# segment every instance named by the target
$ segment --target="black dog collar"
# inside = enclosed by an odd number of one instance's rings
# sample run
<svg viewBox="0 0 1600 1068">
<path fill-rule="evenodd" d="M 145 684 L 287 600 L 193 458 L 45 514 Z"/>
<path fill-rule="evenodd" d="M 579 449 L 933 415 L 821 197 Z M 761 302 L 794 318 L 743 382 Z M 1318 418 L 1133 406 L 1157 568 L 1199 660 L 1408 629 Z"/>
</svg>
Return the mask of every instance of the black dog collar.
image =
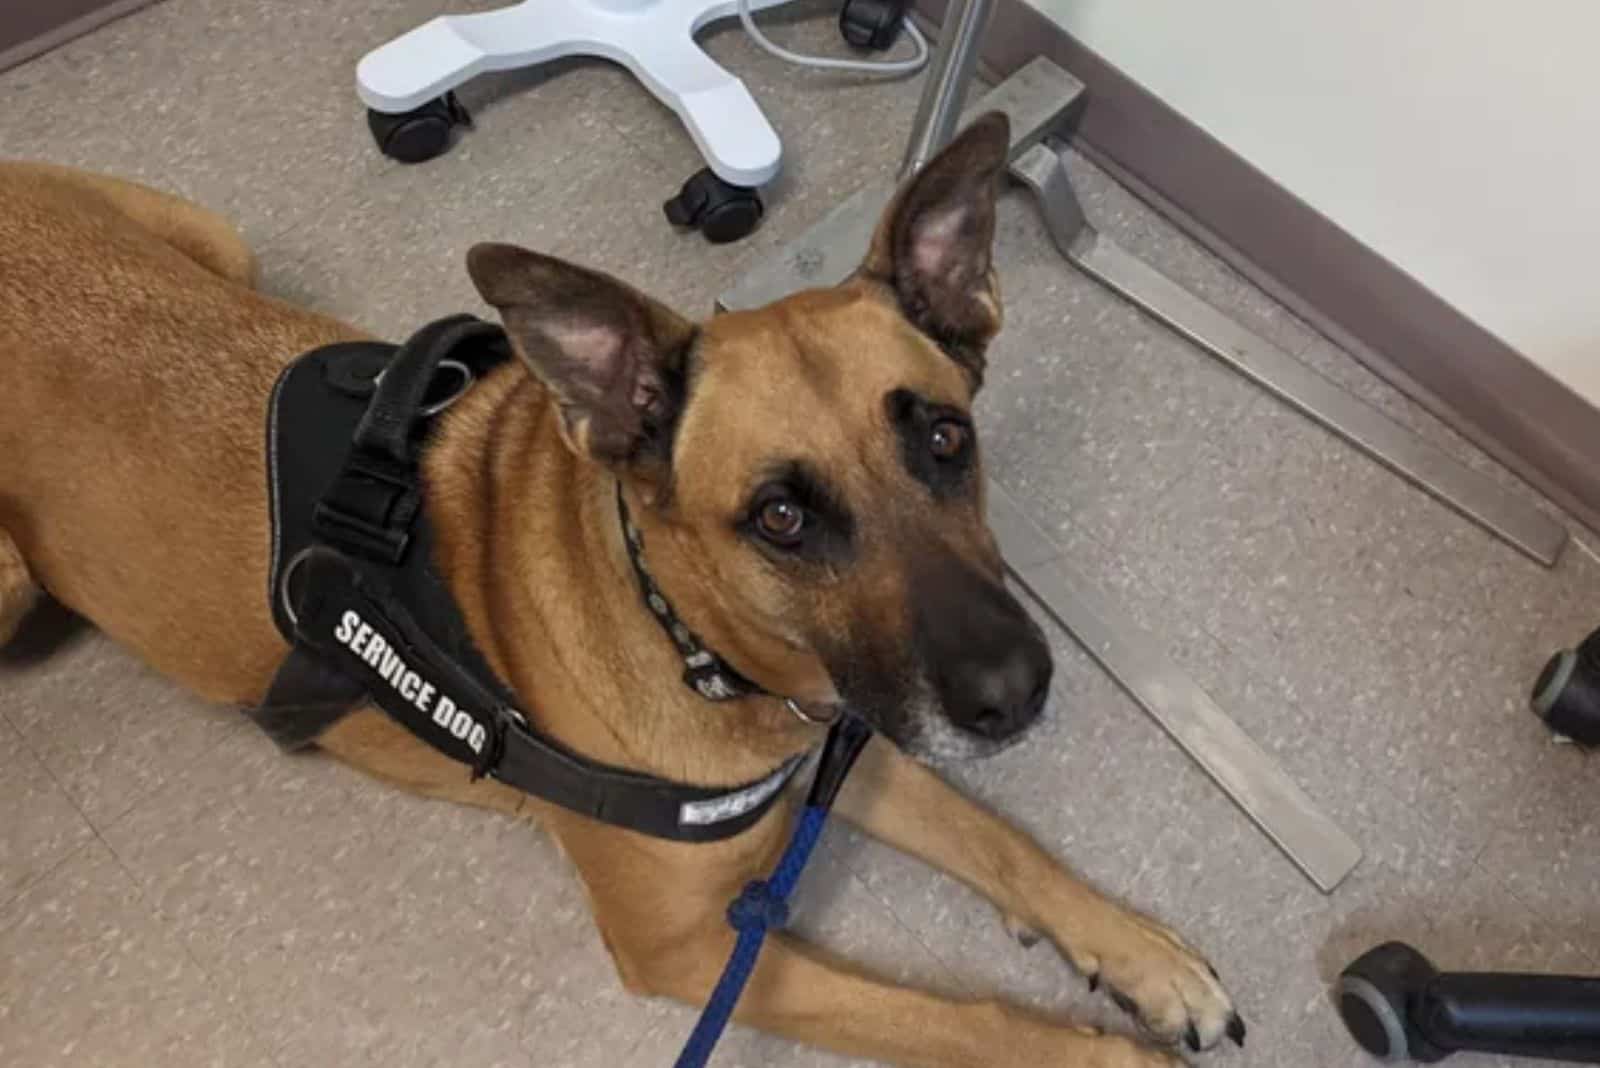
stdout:
<svg viewBox="0 0 1600 1068">
<path fill-rule="evenodd" d="M 375 343 L 339 344 L 310 352 L 286 368 L 270 398 L 268 448 L 273 537 L 270 595 L 275 622 L 292 647 L 261 708 L 250 711 L 255 721 L 286 749 L 303 746 L 366 700 L 375 704 L 425 743 L 473 770 L 565 808 L 655 837 L 695 842 L 728 838 L 752 826 L 772 807 L 805 758 L 794 757 L 763 778 L 731 790 L 687 785 L 589 760 L 536 731 L 471 640 L 458 608 L 433 564 L 434 539 L 417 461 L 431 418 L 466 391 L 476 377 L 511 357 L 501 328 L 465 315 L 431 323 L 401 347 Z M 652 610 L 682 652 L 718 669 L 709 685 L 763 692 L 721 662 L 678 620 L 642 565 L 636 528 L 630 526 L 629 550 Z"/>
<path fill-rule="evenodd" d="M 678 616 L 652 576 L 644 559 L 642 534 L 629 515 L 620 481 L 617 488 L 617 504 L 628 554 L 646 606 L 676 647 L 685 663 L 684 682 L 707 700 L 720 702 L 753 695 L 772 696 L 767 690 L 745 677 L 709 648 Z"/>
<path fill-rule="evenodd" d="M 838 713 L 828 717 L 819 717 L 808 711 L 796 699 L 780 697 L 740 673 L 706 645 L 679 617 L 651 574 L 645 560 L 642 533 L 631 519 L 620 480 L 617 487 L 617 505 L 627 550 L 645 605 L 677 648 L 685 666 L 683 682 L 707 700 L 720 702 L 751 696 L 778 697 L 797 718 L 810 725 L 824 726 L 836 723 L 840 718 Z"/>
</svg>

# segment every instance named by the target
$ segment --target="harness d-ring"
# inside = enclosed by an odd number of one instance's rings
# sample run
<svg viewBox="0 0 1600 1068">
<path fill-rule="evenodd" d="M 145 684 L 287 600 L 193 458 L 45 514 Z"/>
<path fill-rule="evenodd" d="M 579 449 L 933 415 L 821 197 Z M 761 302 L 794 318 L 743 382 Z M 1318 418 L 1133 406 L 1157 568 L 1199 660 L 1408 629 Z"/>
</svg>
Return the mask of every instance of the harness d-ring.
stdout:
<svg viewBox="0 0 1600 1068">
<path fill-rule="evenodd" d="M 475 377 L 470 367 L 463 362 L 451 359 L 444 359 L 439 362 L 437 371 L 450 370 L 460 375 L 460 382 L 454 390 L 443 398 L 433 403 L 422 406 L 419 411 L 425 418 L 439 414 L 454 404 L 471 389 L 475 382 Z"/>
<path fill-rule="evenodd" d="M 298 627 L 299 619 L 290 595 L 290 585 L 295 572 L 311 553 L 312 547 L 307 547 L 294 556 L 285 567 L 278 585 L 278 594 L 282 608 L 292 627 Z"/>
<path fill-rule="evenodd" d="M 458 375 L 460 379 L 459 384 L 449 393 L 438 401 L 420 406 L 417 410 L 422 417 L 431 417 L 445 411 L 464 396 L 475 385 L 475 376 L 471 368 L 462 361 L 446 358 L 438 362 L 435 372 L 448 370 Z M 374 388 L 381 384 L 387 368 L 376 375 L 372 380 Z"/>
</svg>

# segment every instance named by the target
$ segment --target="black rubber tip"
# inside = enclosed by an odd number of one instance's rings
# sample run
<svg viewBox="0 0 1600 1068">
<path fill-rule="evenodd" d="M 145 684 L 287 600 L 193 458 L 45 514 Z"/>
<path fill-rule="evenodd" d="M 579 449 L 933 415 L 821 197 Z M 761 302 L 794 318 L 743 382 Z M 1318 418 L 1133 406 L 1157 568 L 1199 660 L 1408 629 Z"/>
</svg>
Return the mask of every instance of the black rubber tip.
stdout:
<svg viewBox="0 0 1600 1068">
<path fill-rule="evenodd" d="M 1545 666 L 1534 686 L 1530 701 L 1534 711 L 1554 733 L 1583 746 L 1600 746 L 1600 630 L 1583 641 L 1576 650 L 1566 650 L 1555 655 Z"/>
<path fill-rule="evenodd" d="M 1434 1047 L 1409 1018 L 1408 1005 L 1438 974 L 1428 959 L 1415 949 L 1401 942 L 1388 942 L 1370 950 L 1348 966 L 1339 977 L 1335 994 L 1340 1015 L 1355 1041 L 1371 1055 L 1384 1061 L 1435 1060 L 1445 1052 Z"/>
<path fill-rule="evenodd" d="M 1576 665 L 1576 654 L 1565 650 L 1552 656 L 1541 671 L 1533 687 L 1531 695 L 1531 702 L 1535 712 L 1541 719 L 1545 719 L 1558 700 Z"/>
<path fill-rule="evenodd" d="M 1380 1018 L 1366 1000 L 1349 993 L 1340 998 L 1339 1009 L 1342 1019 L 1353 1038 L 1367 1053 L 1381 1060 L 1388 1060 L 1394 1053 L 1388 1034 Z"/>
</svg>

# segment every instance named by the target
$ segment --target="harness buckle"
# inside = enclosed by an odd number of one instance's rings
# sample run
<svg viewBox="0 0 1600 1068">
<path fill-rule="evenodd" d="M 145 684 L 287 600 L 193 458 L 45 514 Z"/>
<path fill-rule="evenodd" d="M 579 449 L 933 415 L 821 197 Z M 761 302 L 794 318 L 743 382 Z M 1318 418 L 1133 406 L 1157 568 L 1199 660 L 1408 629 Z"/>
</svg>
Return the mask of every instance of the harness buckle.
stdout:
<svg viewBox="0 0 1600 1068">
<path fill-rule="evenodd" d="M 398 472 L 393 467 L 356 454 L 352 456 L 313 510 L 313 530 L 343 548 L 383 563 L 395 565 L 402 560 L 410 540 L 410 528 L 419 510 L 420 496 L 414 472 Z"/>
</svg>

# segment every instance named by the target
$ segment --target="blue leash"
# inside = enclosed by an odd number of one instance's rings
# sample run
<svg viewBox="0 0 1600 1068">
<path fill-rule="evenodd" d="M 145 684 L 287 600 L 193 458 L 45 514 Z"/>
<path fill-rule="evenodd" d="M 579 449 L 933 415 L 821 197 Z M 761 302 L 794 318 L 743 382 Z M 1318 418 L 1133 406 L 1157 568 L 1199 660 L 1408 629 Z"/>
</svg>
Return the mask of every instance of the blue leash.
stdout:
<svg viewBox="0 0 1600 1068">
<path fill-rule="evenodd" d="M 768 880 L 752 880 L 728 907 L 727 920 L 738 934 L 730 959 L 673 1068 L 705 1068 L 753 972 L 768 932 L 786 925 L 789 914 L 789 900 L 817 844 L 841 784 L 871 735 L 871 729 L 854 716 L 843 715 L 829 733 L 810 792 L 787 847 Z"/>
</svg>

